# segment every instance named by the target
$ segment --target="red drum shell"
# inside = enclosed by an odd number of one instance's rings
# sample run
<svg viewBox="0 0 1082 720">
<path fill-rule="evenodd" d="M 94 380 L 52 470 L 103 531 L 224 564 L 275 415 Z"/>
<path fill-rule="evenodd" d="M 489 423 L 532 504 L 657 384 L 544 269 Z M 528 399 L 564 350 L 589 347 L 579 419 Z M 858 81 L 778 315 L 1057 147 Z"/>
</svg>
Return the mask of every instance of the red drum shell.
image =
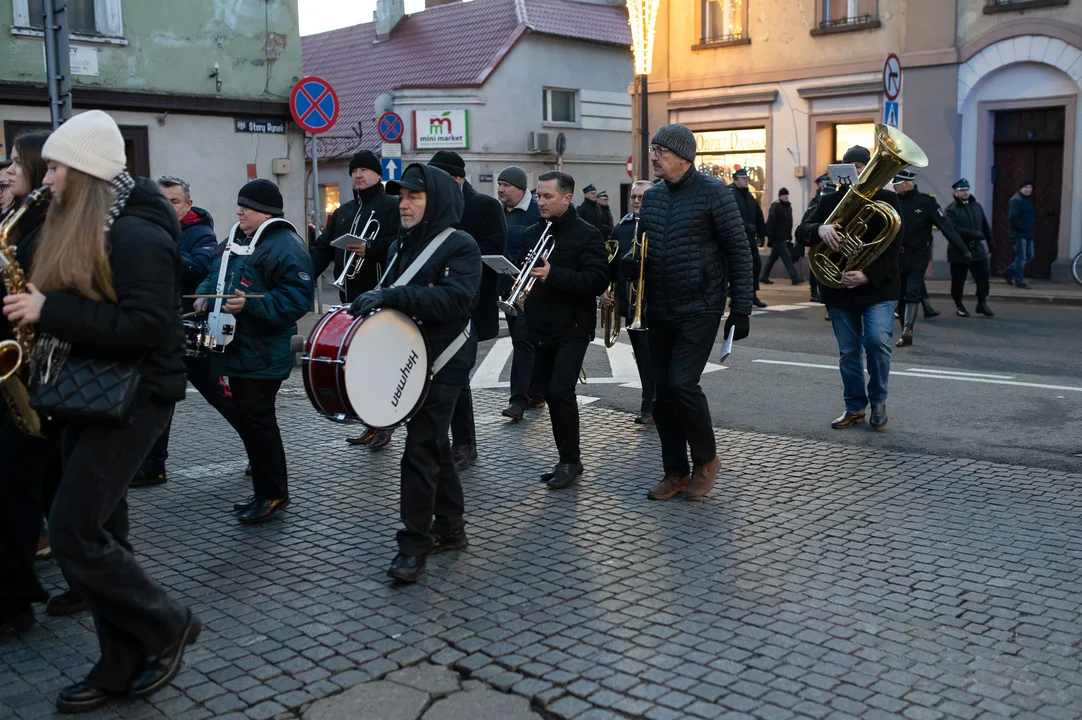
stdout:
<svg viewBox="0 0 1082 720">
<path fill-rule="evenodd" d="M 345 353 L 353 334 L 363 319 L 350 315 L 346 306 L 326 314 L 314 328 L 307 342 L 302 360 L 302 372 L 305 388 L 310 401 L 318 412 L 330 419 L 339 422 L 359 422 L 359 418 L 349 402 L 345 381 Z"/>
</svg>

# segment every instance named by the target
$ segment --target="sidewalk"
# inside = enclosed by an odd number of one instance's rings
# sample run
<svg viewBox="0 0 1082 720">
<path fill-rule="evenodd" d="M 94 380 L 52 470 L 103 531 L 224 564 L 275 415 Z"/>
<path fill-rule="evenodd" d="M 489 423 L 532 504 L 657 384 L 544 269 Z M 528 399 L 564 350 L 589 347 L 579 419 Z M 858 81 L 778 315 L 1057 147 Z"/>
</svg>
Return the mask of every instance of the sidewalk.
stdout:
<svg viewBox="0 0 1082 720">
<path fill-rule="evenodd" d="M 131 491 L 132 542 L 151 575 L 204 620 L 207 627 L 173 686 L 147 700 L 122 700 L 87 718 L 380 720 L 524 718 L 568 719 L 799 718 L 1082 717 L 1082 587 L 1077 568 L 1082 552 L 1082 475 L 717 430 L 723 470 L 706 502 L 646 500 L 645 491 L 659 478 L 657 434 L 632 424 L 630 414 L 588 406 L 581 408 L 585 475 L 577 488 L 553 493 L 536 480 L 555 460 L 547 414 L 539 411 L 515 425 L 498 416 L 505 394 L 475 390 L 480 460 L 464 474 L 470 550 L 431 557 L 427 576 L 416 586 L 396 587 L 383 574 L 395 552 L 402 431 L 381 454 L 345 445 L 354 430 L 316 417 L 295 372 L 278 397 L 278 411 L 289 460 L 292 504 L 279 519 L 258 527 L 238 526 L 228 508 L 250 492 L 242 447 L 221 420 L 195 394 L 176 408 L 167 485 Z M 40 612 L 38 626 L 21 639 L 0 641 L 0 717 L 49 718 L 57 690 L 83 677 L 98 653 L 90 617 L 47 618 Z M 48 589 L 62 590 L 60 571 L 51 563 L 40 566 Z"/>
</svg>

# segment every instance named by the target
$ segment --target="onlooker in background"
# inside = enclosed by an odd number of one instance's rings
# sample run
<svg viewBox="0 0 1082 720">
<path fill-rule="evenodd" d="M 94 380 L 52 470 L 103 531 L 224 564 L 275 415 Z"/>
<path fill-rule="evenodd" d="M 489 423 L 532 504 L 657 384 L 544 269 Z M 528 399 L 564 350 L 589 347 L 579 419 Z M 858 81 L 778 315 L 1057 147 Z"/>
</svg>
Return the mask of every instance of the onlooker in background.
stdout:
<svg viewBox="0 0 1082 720">
<path fill-rule="evenodd" d="M 806 222 L 824 194 L 828 194 L 836 190 L 828 174 L 824 174 L 815 179 L 816 187 L 816 192 L 802 218 L 802 222 Z M 809 276 L 810 302 L 822 302 L 819 282 L 814 273 L 809 271 Z M 805 247 L 803 243 L 797 243 L 802 252 Z"/>
<path fill-rule="evenodd" d="M 608 194 L 603 191 L 599 193 L 593 184 L 589 184 L 583 190 L 584 199 L 577 209 L 579 217 L 595 227 L 601 232 L 603 240 L 608 239 L 614 227 L 613 216 L 609 206 Z"/>
<path fill-rule="evenodd" d="M 1030 288 L 1024 279 L 1024 265 L 1033 259 L 1034 249 L 1035 213 L 1032 200 L 1033 182 L 1025 179 L 1018 191 L 1009 201 L 1008 210 L 1009 238 L 1015 248 L 1015 258 L 1012 266 L 1002 273 L 1008 285 L 1012 284 L 1020 288 Z"/>
<path fill-rule="evenodd" d="M 969 181 L 963 178 L 953 185 L 955 201 L 946 209 L 946 215 L 968 248 L 972 258 L 968 262 L 953 245 L 949 245 L 947 254 L 951 267 L 951 293 L 956 305 L 956 314 L 961 317 L 971 317 L 962 302 L 965 281 L 968 274 L 972 274 L 976 285 L 977 303 L 976 312 L 989 317 L 995 316 L 986 303 L 989 292 L 989 255 L 994 249 L 994 241 L 991 229 L 982 207 L 971 194 Z"/>
<path fill-rule="evenodd" d="M 740 168 L 733 175 L 733 182 L 730 186 L 739 208 L 745 231 L 753 264 L 754 286 L 753 306 L 760 308 L 768 307 L 757 297 L 762 269 L 762 263 L 758 248 L 761 240 L 765 238 L 765 223 L 760 205 L 749 189 L 749 178 L 746 169 Z"/>
<path fill-rule="evenodd" d="M 14 203 L 14 197 L 11 190 L 11 184 L 4 177 L 4 173 L 11 164 L 11 161 L 0 161 L 0 216 L 7 212 Z"/>
<path fill-rule="evenodd" d="M 779 190 L 778 199 L 770 207 L 765 229 L 767 240 L 771 248 L 771 253 L 767 262 L 762 271 L 760 281 L 766 284 L 774 284 L 768 277 L 776 261 L 780 258 L 789 274 L 793 285 L 801 284 L 790 254 L 790 244 L 792 239 L 793 223 L 793 218 L 788 189 L 783 187 Z"/>
</svg>

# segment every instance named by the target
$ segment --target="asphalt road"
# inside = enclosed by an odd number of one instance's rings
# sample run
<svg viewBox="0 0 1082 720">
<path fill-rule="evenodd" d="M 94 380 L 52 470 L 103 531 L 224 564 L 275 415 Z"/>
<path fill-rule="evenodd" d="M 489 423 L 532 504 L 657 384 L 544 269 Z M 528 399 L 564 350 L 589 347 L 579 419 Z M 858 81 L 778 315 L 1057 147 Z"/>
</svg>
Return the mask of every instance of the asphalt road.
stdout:
<svg viewBox="0 0 1082 720">
<path fill-rule="evenodd" d="M 996 318 L 956 318 L 949 299 L 933 300 L 943 315 L 930 321 L 918 320 L 914 347 L 894 350 L 888 407 L 890 420 L 887 431 L 877 434 L 864 425 L 843 431 L 832 430 L 828 423 L 842 411 L 841 383 L 837 368 L 837 347 L 823 307 L 808 305 L 807 284 L 795 288 L 786 283 L 763 288 L 759 296 L 771 306 L 752 317 L 751 336 L 737 345 L 723 367 L 711 365 L 702 380 L 716 427 L 776 434 L 779 443 L 792 444 L 792 453 L 801 454 L 800 438 L 834 441 L 859 448 L 870 447 L 1075 471 L 1082 468 L 1082 306 L 1055 306 L 991 300 Z M 640 395 L 634 363 L 624 332 L 617 348 L 606 350 L 598 341 L 590 348 L 585 365 L 588 383 L 579 387 L 580 402 L 630 412 L 638 411 Z M 502 338 L 482 345 L 473 381 L 474 387 L 506 387 L 510 368 L 510 339 Z M 599 429 L 583 429 L 586 435 Z"/>
</svg>

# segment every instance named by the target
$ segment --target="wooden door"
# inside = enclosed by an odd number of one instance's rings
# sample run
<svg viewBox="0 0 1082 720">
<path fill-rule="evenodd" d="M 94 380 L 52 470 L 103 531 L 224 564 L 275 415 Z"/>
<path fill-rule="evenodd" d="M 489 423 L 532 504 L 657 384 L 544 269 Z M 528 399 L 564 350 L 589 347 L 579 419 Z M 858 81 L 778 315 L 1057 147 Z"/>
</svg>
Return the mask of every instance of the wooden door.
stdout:
<svg viewBox="0 0 1082 720">
<path fill-rule="evenodd" d="M 1008 237 L 1008 204 L 1023 181 L 1030 180 L 1035 184 L 1032 199 L 1035 211 L 1034 258 L 1026 267 L 1025 276 L 1033 278 L 1049 278 L 1051 266 L 1058 256 L 1059 223 L 1063 170 L 1063 145 L 1065 113 L 1062 108 L 1031 110 L 996 113 L 994 153 L 992 213 L 991 217 L 996 244 L 992 268 L 993 274 L 999 274 L 1013 262 L 1014 252 Z"/>
</svg>

